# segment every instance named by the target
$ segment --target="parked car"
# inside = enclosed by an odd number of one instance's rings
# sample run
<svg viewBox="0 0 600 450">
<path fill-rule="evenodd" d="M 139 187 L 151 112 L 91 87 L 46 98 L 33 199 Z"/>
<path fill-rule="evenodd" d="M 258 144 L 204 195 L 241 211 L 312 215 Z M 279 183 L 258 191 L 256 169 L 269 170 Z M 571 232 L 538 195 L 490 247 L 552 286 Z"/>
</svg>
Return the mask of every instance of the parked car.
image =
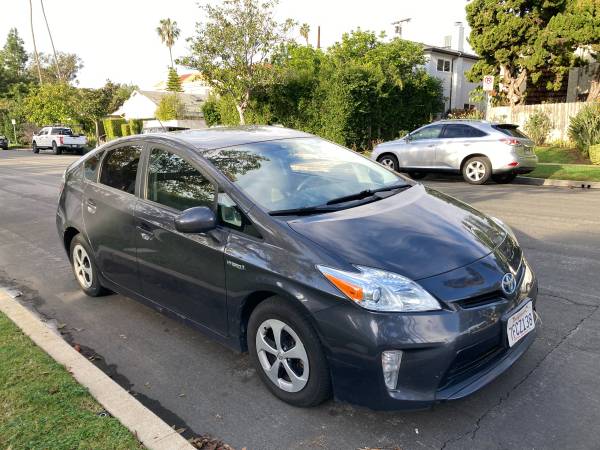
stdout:
<svg viewBox="0 0 600 450">
<path fill-rule="evenodd" d="M 0 148 L 2 148 L 4 150 L 8 150 L 9 145 L 9 141 L 8 140 L 5 136 L 1 135 L 0 136 Z"/>
<path fill-rule="evenodd" d="M 518 175 L 532 172 L 536 167 L 538 159 L 534 151 L 534 143 L 518 129 L 518 125 L 495 123 L 479 120 L 450 120 L 435 122 L 420 128 L 400 139 L 378 145 L 371 154 L 373 159 L 396 171 L 406 172 L 415 179 L 423 178 L 427 173 L 461 173 L 465 181 L 472 184 L 485 184 L 490 178 L 499 183 L 510 183 Z"/>
<path fill-rule="evenodd" d="M 34 153 L 39 153 L 40 149 L 52 149 L 53 153 L 57 155 L 61 154 L 63 150 L 73 150 L 79 154 L 83 154 L 85 145 L 87 144 L 87 140 L 85 136 L 74 134 L 71 128 L 61 126 L 59 127 L 43 127 L 38 133 L 33 135 L 32 140 L 32 149 Z"/>
<path fill-rule="evenodd" d="M 233 349 L 249 352 L 260 378 L 275 396 L 300 407 L 319 404 L 330 396 L 376 409 L 423 408 L 439 401 L 461 398 L 486 385 L 520 358 L 535 338 L 537 281 L 510 227 L 447 195 L 421 185 L 347 149 L 305 133 L 277 127 L 241 127 L 134 136 L 115 140 L 89 153 L 66 169 L 57 212 L 57 228 L 82 291 L 96 297 L 110 290 L 131 297 L 199 329 Z"/>
</svg>

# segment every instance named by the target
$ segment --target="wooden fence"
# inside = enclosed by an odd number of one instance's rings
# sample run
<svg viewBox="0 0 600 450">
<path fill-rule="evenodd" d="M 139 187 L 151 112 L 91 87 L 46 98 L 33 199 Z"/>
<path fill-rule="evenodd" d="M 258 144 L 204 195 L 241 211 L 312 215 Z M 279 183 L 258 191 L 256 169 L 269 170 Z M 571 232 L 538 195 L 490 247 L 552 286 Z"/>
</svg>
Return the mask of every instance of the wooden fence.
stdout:
<svg viewBox="0 0 600 450">
<path fill-rule="evenodd" d="M 568 130 L 571 117 L 577 114 L 587 103 L 585 102 L 574 102 L 570 103 L 554 103 L 527 105 L 496 107 L 488 108 L 486 115 L 486 120 L 517 124 L 522 130 L 530 115 L 535 112 L 542 111 L 546 113 L 552 122 L 552 129 L 547 139 L 548 142 L 559 141 L 569 141 Z"/>
</svg>

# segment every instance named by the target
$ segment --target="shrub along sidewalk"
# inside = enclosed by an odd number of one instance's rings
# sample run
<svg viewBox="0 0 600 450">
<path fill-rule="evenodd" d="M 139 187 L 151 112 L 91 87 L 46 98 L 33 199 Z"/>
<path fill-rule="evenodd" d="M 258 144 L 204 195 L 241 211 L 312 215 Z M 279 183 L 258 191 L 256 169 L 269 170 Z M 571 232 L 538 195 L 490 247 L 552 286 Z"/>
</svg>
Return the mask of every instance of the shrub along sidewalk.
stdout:
<svg viewBox="0 0 600 450">
<path fill-rule="evenodd" d="M 0 448 L 55 448 L 84 449 L 93 448 L 120 449 L 143 448 L 133 435 L 118 420 L 103 413 L 103 408 L 91 396 L 64 368 L 39 348 L 12 323 L 4 314 L 0 313 Z"/>
</svg>

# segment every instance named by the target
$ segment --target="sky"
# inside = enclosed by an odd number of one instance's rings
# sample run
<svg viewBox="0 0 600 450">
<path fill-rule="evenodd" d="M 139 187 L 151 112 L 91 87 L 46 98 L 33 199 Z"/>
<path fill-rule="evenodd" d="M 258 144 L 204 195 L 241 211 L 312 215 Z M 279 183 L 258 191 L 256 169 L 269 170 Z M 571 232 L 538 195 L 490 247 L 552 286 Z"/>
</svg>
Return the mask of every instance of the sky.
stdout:
<svg viewBox="0 0 600 450">
<path fill-rule="evenodd" d="M 84 68 L 79 72 L 78 81 L 80 87 L 101 87 L 107 78 L 115 82 L 136 84 L 143 89 L 150 89 L 166 77 L 169 64 L 168 49 L 161 42 L 155 30 L 161 18 L 170 18 L 176 21 L 181 31 L 181 36 L 173 49 L 174 58 L 188 54 L 187 38 L 194 34 L 195 24 L 204 18 L 197 0 L 104 0 L 100 2 L 85 0 L 44 0 L 44 5 L 57 51 L 75 53 L 83 60 Z M 321 25 L 321 46 L 326 48 L 340 39 L 343 33 L 359 27 L 364 30 L 383 31 L 390 37 L 394 32 L 393 21 L 408 18 L 412 19 L 403 28 L 402 38 L 441 46 L 445 36 L 454 33 L 456 21 L 462 21 L 466 26 L 465 36 L 469 36 L 465 13 L 466 0 L 371 0 L 365 1 L 345 0 L 281 0 L 275 12 L 278 19 L 292 18 L 299 23 L 307 23 L 311 26 L 310 43 L 315 46 L 317 25 Z M 33 51 L 29 14 L 29 2 L 25 0 L 0 0 L 0 28 L 4 33 L 16 26 L 29 52 Z M 52 50 L 38 0 L 32 0 L 34 27 L 38 51 L 48 53 Z M 1 46 L 7 37 L 0 32 Z M 178 67 L 179 74 L 190 70 Z M 297 31 L 292 36 L 302 41 Z M 467 43 L 465 50 L 470 50 Z"/>
</svg>

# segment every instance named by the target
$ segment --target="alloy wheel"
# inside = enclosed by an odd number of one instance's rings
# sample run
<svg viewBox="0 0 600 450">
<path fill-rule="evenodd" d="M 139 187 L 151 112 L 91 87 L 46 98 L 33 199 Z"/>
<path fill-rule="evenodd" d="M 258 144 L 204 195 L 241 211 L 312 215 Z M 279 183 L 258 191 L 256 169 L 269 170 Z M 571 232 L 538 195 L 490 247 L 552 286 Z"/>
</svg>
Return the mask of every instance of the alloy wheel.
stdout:
<svg viewBox="0 0 600 450">
<path fill-rule="evenodd" d="M 268 319 L 261 323 L 256 334 L 256 351 L 262 368 L 271 382 L 284 391 L 289 392 L 299 392 L 306 386 L 309 376 L 309 365 L 308 356 L 304 345 L 297 334 L 288 324 L 276 319 Z"/>
<path fill-rule="evenodd" d="M 379 161 L 382 165 L 391 169 L 394 169 L 394 161 L 390 158 L 383 158 Z"/>
<path fill-rule="evenodd" d="M 482 162 L 478 160 L 474 160 L 467 165 L 466 172 L 468 178 L 473 181 L 478 182 L 484 178 L 486 174 L 486 167 Z"/>
<path fill-rule="evenodd" d="M 93 283 L 93 273 L 90 258 L 85 249 L 82 245 L 78 244 L 73 248 L 73 262 L 75 274 L 78 281 L 84 289 L 89 289 Z"/>
</svg>

